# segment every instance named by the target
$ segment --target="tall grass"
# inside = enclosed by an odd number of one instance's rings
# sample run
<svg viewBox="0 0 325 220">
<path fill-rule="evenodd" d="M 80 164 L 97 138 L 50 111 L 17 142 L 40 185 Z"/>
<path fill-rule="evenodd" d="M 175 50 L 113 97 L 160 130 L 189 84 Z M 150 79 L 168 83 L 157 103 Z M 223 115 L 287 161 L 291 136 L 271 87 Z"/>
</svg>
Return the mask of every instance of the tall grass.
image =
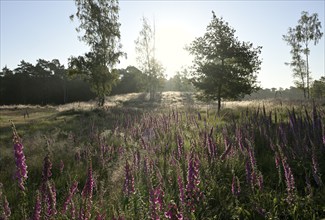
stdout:
<svg viewBox="0 0 325 220">
<path fill-rule="evenodd" d="M 324 108 L 313 106 L 309 107 L 278 108 L 268 109 L 262 107 L 225 110 L 218 116 L 212 110 L 206 111 L 187 108 L 154 110 L 149 112 L 129 109 L 98 110 L 80 113 L 65 125 L 58 125 L 57 129 L 46 132 L 40 138 L 44 141 L 38 141 L 31 136 L 29 140 L 14 138 L 12 145 L 12 155 L 1 156 L 0 166 L 9 168 L 1 171 L 0 208 L 1 219 L 316 219 L 325 218 L 325 192 L 324 188 L 325 150 Z M 27 171 L 20 170 L 18 177 L 16 169 L 21 169 L 23 163 L 14 163 L 17 147 L 17 139 L 24 148 L 18 148 L 25 156 Z M 13 132 L 14 137 L 18 137 L 19 129 Z M 13 161 L 6 166 L 6 161 Z"/>
</svg>

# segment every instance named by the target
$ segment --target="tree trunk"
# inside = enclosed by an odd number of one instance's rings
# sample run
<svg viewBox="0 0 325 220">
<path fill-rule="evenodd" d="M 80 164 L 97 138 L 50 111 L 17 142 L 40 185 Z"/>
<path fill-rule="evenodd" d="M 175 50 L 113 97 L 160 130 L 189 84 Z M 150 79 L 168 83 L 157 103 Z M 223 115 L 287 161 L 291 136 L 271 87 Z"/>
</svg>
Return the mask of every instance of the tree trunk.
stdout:
<svg viewBox="0 0 325 220">
<path fill-rule="evenodd" d="M 306 66 L 307 80 L 307 96 L 309 100 L 310 96 L 310 86 L 309 83 L 310 85 L 309 80 L 309 67 L 308 58 L 308 54 L 306 54 Z"/>
<path fill-rule="evenodd" d="M 218 107 L 217 112 L 218 116 L 220 116 L 221 102 L 221 85 L 218 86 L 218 92 L 217 97 L 218 101 L 217 99 L 218 103 Z"/>
</svg>

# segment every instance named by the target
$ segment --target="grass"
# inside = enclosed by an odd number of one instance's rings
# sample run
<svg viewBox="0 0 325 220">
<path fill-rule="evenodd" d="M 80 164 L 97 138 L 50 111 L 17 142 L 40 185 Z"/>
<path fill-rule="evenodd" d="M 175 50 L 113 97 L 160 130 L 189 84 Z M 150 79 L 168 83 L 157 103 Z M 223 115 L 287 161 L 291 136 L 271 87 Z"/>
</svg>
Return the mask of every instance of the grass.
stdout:
<svg viewBox="0 0 325 220">
<path fill-rule="evenodd" d="M 88 216 L 92 219 L 166 219 L 252 219 L 316 219 L 325 218 L 324 174 L 325 170 L 324 153 L 324 110 L 323 106 L 301 105 L 282 102 L 226 102 L 220 114 L 216 114 L 214 105 L 199 102 L 188 93 L 162 93 L 157 102 L 150 102 L 144 94 L 111 97 L 104 108 L 96 108 L 95 103 L 77 103 L 53 107 L 16 106 L 0 108 L 0 167 L 0 182 L 3 186 L 0 190 L 0 218 L 5 218 L 5 197 L 11 209 L 10 219 L 27 219 L 33 216 L 38 191 L 42 192 L 40 215 L 44 218 L 46 211 L 53 210 L 50 214 L 52 219 L 72 219 L 73 203 L 77 213 L 85 214 L 75 219 L 84 219 Z M 17 130 L 22 139 L 29 177 L 25 181 L 26 190 L 21 192 L 14 177 L 16 170 L 10 121 L 14 121 Z M 78 182 L 78 189 L 69 203 L 67 213 L 62 213 L 62 208 L 74 180 Z M 51 166 L 45 166 L 45 158 L 49 158 Z M 29 118 L 23 116 L 25 109 L 29 111 Z M 45 174 L 46 168 L 50 170 L 52 175 Z M 275 162 L 279 156 L 279 165 Z M 290 182 L 296 188 L 291 188 Z"/>
</svg>

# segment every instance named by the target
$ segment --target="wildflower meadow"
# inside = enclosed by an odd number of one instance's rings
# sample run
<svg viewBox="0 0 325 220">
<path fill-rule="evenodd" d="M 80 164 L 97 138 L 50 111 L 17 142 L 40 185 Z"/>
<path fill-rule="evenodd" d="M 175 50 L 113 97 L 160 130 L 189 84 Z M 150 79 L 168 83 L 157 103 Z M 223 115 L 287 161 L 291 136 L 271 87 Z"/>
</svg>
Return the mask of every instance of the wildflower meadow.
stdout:
<svg viewBox="0 0 325 220">
<path fill-rule="evenodd" d="M 117 220 L 128 219 L 295 219 L 325 219 L 325 192 L 324 187 L 325 159 L 325 114 L 324 107 L 316 103 L 311 103 L 296 105 L 274 105 L 270 107 L 263 105 L 229 108 L 223 108 L 218 115 L 215 108 L 206 109 L 204 105 L 174 106 L 157 105 L 150 108 L 137 108 L 131 105 L 87 110 L 73 109 L 62 111 L 53 111 L 47 116 L 24 124 L 18 123 L 12 117 L 12 123 L 1 127 L 0 180 L 0 219 L 94 219 L 98 220 L 107 219 Z"/>
</svg>

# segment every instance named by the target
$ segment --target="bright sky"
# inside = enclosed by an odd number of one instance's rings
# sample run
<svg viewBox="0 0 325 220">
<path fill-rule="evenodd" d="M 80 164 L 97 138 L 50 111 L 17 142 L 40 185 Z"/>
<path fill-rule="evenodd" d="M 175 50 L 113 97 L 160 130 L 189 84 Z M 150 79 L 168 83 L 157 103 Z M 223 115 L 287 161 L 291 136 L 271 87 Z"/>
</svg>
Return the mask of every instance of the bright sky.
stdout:
<svg viewBox="0 0 325 220">
<path fill-rule="evenodd" d="M 236 36 L 242 41 L 250 41 L 256 46 L 263 46 L 261 57 L 263 61 L 258 77 L 261 86 L 265 88 L 278 87 L 287 88 L 293 85 L 293 81 L 291 69 L 283 63 L 290 61 L 290 48 L 282 39 L 282 35 L 287 33 L 288 28 L 296 25 L 302 11 L 318 14 L 324 28 L 325 20 L 324 16 L 325 4 L 323 0 L 313 1 L 292 1 L 198 1 L 152 1 L 120 0 L 120 18 L 123 49 L 127 54 L 127 59 L 122 59 L 119 68 L 125 68 L 129 65 L 137 65 L 135 58 L 135 46 L 134 42 L 137 38 L 141 29 L 141 17 L 144 16 L 155 22 L 156 30 L 156 56 L 166 69 L 165 75 L 171 76 L 183 66 L 191 66 L 191 59 L 184 47 L 197 37 L 203 36 L 207 26 L 212 19 L 212 9 L 218 17 L 222 16 L 236 31 Z M 67 0 L 37 1 L 19 0 L 0 0 L 1 12 L 0 69 L 6 65 L 11 69 L 15 69 L 22 59 L 35 65 L 37 59 L 44 59 L 48 60 L 57 59 L 67 67 L 68 57 L 81 55 L 88 51 L 85 43 L 77 40 L 78 33 L 74 30 L 78 23 L 70 21 L 69 16 L 77 11 L 73 1 Z M 311 46 L 310 65 L 313 79 L 318 79 L 325 74 L 324 59 L 325 61 L 324 40 L 324 35 L 317 46 Z"/>
</svg>

